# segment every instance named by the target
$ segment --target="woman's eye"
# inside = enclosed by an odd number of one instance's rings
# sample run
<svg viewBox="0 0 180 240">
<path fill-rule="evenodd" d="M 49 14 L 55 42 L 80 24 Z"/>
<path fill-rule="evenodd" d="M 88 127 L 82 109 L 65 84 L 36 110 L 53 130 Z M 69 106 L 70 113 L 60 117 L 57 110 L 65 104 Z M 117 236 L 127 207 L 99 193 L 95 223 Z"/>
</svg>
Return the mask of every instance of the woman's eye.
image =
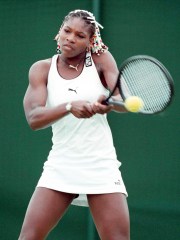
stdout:
<svg viewBox="0 0 180 240">
<path fill-rule="evenodd" d="M 84 36 L 80 35 L 77 36 L 80 38 L 86 38 Z"/>
<path fill-rule="evenodd" d="M 65 29 L 63 30 L 67 33 L 71 32 L 67 29 Z"/>
</svg>

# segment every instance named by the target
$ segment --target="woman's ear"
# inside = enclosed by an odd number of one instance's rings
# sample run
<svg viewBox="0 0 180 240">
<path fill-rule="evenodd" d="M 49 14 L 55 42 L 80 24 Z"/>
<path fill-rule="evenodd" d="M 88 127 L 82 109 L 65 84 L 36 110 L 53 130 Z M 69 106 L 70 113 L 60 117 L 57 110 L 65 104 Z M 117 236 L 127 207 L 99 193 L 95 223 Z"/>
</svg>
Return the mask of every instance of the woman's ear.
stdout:
<svg viewBox="0 0 180 240">
<path fill-rule="evenodd" d="M 87 52 L 90 52 L 93 46 L 93 38 L 94 37 L 90 38 L 89 42 L 89 46 L 88 44 L 86 51 L 87 49 Z"/>
<path fill-rule="evenodd" d="M 90 39 L 90 44 L 92 47 L 94 40 L 94 38 L 92 36 Z"/>
</svg>

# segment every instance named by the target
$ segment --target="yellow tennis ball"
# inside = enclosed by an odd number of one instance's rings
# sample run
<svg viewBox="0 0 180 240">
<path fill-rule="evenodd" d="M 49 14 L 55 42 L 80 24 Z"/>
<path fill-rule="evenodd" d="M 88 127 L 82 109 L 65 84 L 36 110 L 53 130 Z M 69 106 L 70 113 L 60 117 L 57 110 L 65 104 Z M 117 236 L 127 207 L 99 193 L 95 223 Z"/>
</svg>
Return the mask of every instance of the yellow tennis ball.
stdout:
<svg viewBox="0 0 180 240">
<path fill-rule="evenodd" d="M 125 101 L 125 108 L 130 112 L 139 112 L 141 109 L 142 111 L 142 109 L 144 105 L 143 100 L 139 97 L 135 96 L 132 96 L 128 97 Z"/>
</svg>

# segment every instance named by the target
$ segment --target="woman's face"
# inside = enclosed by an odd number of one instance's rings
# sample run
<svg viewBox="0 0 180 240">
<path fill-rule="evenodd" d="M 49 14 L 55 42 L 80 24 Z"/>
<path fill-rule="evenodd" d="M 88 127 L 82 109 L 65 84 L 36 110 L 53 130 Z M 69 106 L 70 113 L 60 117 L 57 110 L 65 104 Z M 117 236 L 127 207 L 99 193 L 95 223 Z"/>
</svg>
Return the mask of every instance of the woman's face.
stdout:
<svg viewBox="0 0 180 240">
<path fill-rule="evenodd" d="M 90 43 L 90 35 L 89 26 L 86 25 L 84 21 L 80 18 L 74 17 L 76 18 L 71 18 L 66 22 L 64 24 L 60 32 L 60 49 L 62 53 L 68 57 L 74 57 L 79 55 L 80 54 L 85 52 Z"/>
</svg>

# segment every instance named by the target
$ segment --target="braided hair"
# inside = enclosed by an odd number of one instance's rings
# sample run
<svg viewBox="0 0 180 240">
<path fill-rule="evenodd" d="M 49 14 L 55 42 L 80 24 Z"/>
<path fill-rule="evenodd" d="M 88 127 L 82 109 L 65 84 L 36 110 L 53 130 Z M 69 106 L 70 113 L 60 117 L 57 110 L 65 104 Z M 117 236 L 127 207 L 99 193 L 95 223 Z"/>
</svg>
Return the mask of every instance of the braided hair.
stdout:
<svg viewBox="0 0 180 240">
<path fill-rule="evenodd" d="M 65 23 L 71 18 L 81 18 L 89 27 L 90 32 L 90 36 L 92 39 L 92 41 L 89 48 L 90 48 L 89 51 L 93 52 L 91 53 L 95 53 L 98 55 L 108 50 L 108 48 L 102 41 L 99 28 L 99 27 L 102 28 L 104 27 L 98 23 L 95 19 L 94 15 L 92 13 L 85 10 L 78 10 L 80 9 L 69 12 L 69 14 L 65 17 L 63 22 L 58 33 L 55 38 L 55 39 L 57 42 L 57 53 L 61 52 L 60 51 L 60 43 L 59 45 L 60 38 L 60 32 Z"/>
</svg>

